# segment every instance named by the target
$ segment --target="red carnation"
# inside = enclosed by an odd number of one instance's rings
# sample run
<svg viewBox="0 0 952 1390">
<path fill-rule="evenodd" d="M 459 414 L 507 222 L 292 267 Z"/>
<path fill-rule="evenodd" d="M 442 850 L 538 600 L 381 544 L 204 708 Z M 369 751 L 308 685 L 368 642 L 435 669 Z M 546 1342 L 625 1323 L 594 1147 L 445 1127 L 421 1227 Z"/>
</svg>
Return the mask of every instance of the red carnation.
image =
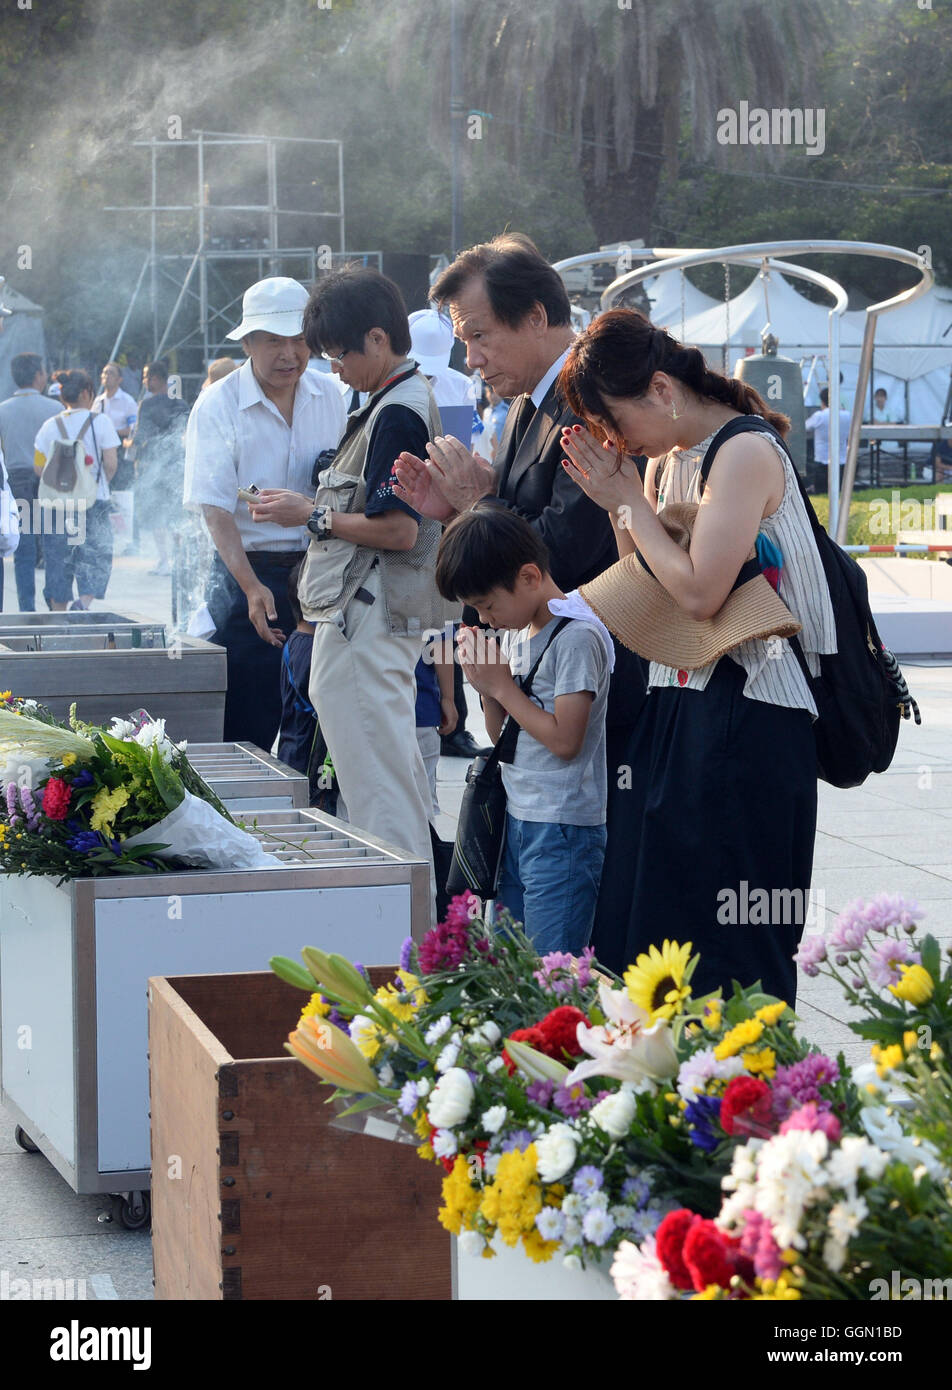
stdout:
<svg viewBox="0 0 952 1390">
<path fill-rule="evenodd" d="M 572 1056 L 579 1056 L 583 1051 L 577 1040 L 577 1028 L 580 1023 L 587 1025 L 589 1020 L 578 1008 L 571 1006 L 559 1006 L 552 1011 L 537 1025 L 545 1040 L 544 1051 L 550 1056 L 561 1061 L 565 1052 Z"/>
<path fill-rule="evenodd" d="M 528 1028 L 515 1030 L 510 1036 L 509 1041 L 523 1042 L 541 1052 L 546 1053 L 546 1038 L 539 1027 L 534 1026 Z M 517 1068 L 504 1048 L 502 1055 L 509 1075 L 515 1074 Z"/>
<path fill-rule="evenodd" d="M 698 1217 L 688 1209 L 680 1209 L 667 1214 L 659 1225 L 656 1234 L 656 1252 L 672 1283 L 676 1288 L 694 1291 L 693 1279 L 683 1257 L 683 1249 L 688 1232 Z"/>
<path fill-rule="evenodd" d="M 774 1132 L 770 1087 L 761 1079 L 748 1076 L 738 1076 L 729 1082 L 721 1102 L 720 1123 L 726 1134 L 732 1135 L 736 1133 L 762 1135 Z"/>
<path fill-rule="evenodd" d="M 63 779 L 52 777 L 47 781 L 44 791 L 42 801 L 42 808 L 45 815 L 51 820 L 64 820 L 67 815 L 72 792 L 70 785 Z"/>
<path fill-rule="evenodd" d="M 700 1293 L 711 1284 L 728 1289 L 732 1278 L 737 1271 L 733 1243 L 711 1220 L 696 1218 L 686 1235 L 681 1252 L 683 1261 L 693 1281 L 693 1288 Z"/>
</svg>

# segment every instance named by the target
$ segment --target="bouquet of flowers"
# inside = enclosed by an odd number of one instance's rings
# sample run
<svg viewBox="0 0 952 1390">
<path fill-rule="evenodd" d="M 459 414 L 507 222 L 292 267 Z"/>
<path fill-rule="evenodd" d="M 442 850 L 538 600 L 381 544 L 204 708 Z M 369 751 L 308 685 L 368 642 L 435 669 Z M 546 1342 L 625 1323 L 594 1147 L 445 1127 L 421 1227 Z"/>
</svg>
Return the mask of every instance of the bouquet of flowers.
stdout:
<svg viewBox="0 0 952 1390">
<path fill-rule="evenodd" d="M 35 702 L 3 692 L 0 703 L 0 872 L 11 874 L 57 875 L 58 880 L 111 874 L 156 873 L 188 865 L 211 868 L 257 867 L 280 862 L 263 852 L 258 841 L 236 825 L 214 793 L 189 763 L 184 744 L 173 744 L 166 735 L 163 719 L 153 720 L 142 710 L 128 720 L 114 719 L 108 729 L 79 722 L 72 707 L 69 724 L 59 721 Z"/>
<path fill-rule="evenodd" d="M 859 1127 L 862 1101 L 841 1056 L 833 1060 L 795 1036 L 796 1019 L 785 1002 L 735 985 L 732 997 L 692 998 L 690 983 L 697 961 L 689 945 L 668 941 L 639 957 L 620 980 L 597 966 L 588 950 L 578 959 L 557 953 L 540 958 L 511 920 L 493 933 L 477 915 L 479 901 L 466 895 L 453 900 L 446 920 L 417 946 L 408 941 L 394 982 L 374 991 L 359 966 L 308 947 L 303 952 L 306 969 L 286 958 L 271 961 L 278 975 L 312 993 L 287 1048 L 350 1102 L 349 1116 L 385 1106 L 415 1132 L 421 1156 L 441 1162 L 446 1170 L 440 1219 L 468 1253 L 490 1255 L 499 1240 L 542 1262 L 558 1254 L 571 1269 L 587 1262 L 606 1264 L 614 1251 L 618 1289 L 646 1288 L 651 1277 L 664 1296 L 680 1290 L 657 1260 L 655 1240 L 680 1211 L 712 1228 L 738 1151 L 813 1119 L 825 1143 Z M 745 1296 L 759 1296 L 777 1272 L 762 1273 L 743 1264 Z"/>
</svg>

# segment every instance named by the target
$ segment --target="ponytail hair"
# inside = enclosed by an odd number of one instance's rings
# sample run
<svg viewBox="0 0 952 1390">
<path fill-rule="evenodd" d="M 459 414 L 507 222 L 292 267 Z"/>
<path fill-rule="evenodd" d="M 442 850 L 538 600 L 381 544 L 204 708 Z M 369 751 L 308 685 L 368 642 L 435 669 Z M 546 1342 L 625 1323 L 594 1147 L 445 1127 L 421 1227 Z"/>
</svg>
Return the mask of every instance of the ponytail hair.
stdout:
<svg viewBox="0 0 952 1390">
<path fill-rule="evenodd" d="M 681 344 L 663 328 L 654 327 L 646 317 L 635 309 L 618 309 L 599 314 L 573 344 L 558 379 L 558 391 L 578 417 L 589 420 L 594 416 L 613 424 L 618 444 L 621 435 L 604 398 L 639 399 L 646 395 L 655 372 L 660 371 L 677 380 L 702 399 L 713 400 L 745 414 L 758 414 L 786 437 L 790 427 L 790 418 L 771 409 L 752 385 L 711 370 L 699 348 Z"/>
</svg>

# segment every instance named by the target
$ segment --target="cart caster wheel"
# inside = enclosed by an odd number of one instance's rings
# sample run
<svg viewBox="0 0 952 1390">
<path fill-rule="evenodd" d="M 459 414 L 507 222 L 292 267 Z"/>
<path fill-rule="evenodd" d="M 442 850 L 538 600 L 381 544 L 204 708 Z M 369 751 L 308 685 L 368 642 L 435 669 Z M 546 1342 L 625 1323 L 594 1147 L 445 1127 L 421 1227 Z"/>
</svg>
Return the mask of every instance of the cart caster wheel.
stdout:
<svg viewBox="0 0 952 1390">
<path fill-rule="evenodd" d="M 150 1225 L 151 1217 L 151 1208 L 150 1193 L 139 1191 L 118 1196 L 116 1200 L 116 1215 L 121 1226 L 128 1230 L 138 1230 L 146 1228 Z"/>
<path fill-rule="evenodd" d="M 40 1152 L 39 1148 L 22 1128 L 20 1125 L 16 1125 L 14 1135 L 15 1141 L 19 1147 L 28 1153 L 36 1153 Z"/>
</svg>

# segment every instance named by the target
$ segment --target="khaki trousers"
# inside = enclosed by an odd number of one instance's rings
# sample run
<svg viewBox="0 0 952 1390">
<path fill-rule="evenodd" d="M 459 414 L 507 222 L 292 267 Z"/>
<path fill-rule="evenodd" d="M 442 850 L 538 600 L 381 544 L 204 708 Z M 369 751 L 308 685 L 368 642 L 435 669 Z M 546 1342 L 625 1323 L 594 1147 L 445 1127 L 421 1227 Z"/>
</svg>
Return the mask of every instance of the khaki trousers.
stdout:
<svg viewBox="0 0 952 1390">
<path fill-rule="evenodd" d="M 355 597 L 335 621 L 317 622 L 314 635 L 309 694 L 327 744 L 351 825 L 426 860 L 430 864 L 431 916 L 435 922 L 435 891 L 429 823 L 431 801 L 427 775 L 416 738 L 414 669 L 422 649 L 421 637 L 391 635 L 380 593 L 380 570 L 374 568 L 363 586 L 377 600 L 372 605 Z"/>
</svg>

